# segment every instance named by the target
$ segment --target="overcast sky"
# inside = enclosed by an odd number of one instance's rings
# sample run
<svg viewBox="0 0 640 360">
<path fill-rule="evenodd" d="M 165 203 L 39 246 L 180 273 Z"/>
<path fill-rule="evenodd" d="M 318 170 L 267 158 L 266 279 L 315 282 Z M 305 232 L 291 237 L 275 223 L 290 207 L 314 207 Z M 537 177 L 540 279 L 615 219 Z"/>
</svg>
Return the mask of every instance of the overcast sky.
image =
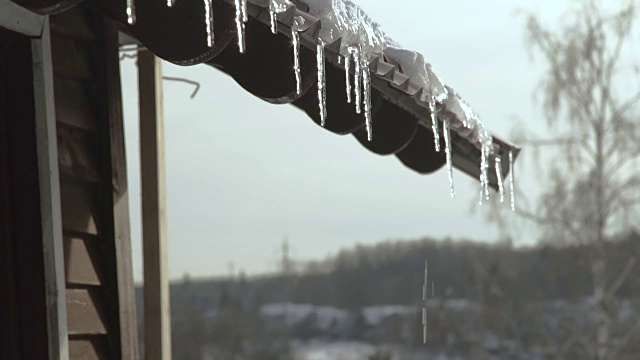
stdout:
<svg viewBox="0 0 640 360">
<path fill-rule="evenodd" d="M 165 64 L 164 75 L 185 77 L 200 81 L 203 86 L 195 99 L 190 100 L 191 86 L 165 81 L 165 112 L 169 261 L 171 279 L 188 274 L 195 277 L 226 274 L 230 263 L 250 274 L 276 270 L 282 238 L 287 235 L 291 244 L 293 257 L 300 260 L 319 259 L 356 244 L 370 244 L 389 239 L 430 237 L 495 241 L 499 235 L 495 226 L 485 221 L 483 207 L 471 214 L 472 203 L 478 196 L 478 182 L 459 172 L 454 173 L 457 197 L 454 201 L 449 198 L 447 176 L 444 170 L 428 176 L 421 176 L 405 167 L 394 157 L 382 157 L 369 152 L 350 136 L 339 136 L 324 130 L 292 106 L 267 104 L 241 89 L 231 78 L 209 66 L 181 67 Z M 360 5 L 382 25 L 384 31 L 407 48 L 421 51 L 443 80 L 457 90 L 478 112 L 488 128 L 496 135 L 508 139 L 517 115 L 531 129 L 544 133 L 540 113 L 531 96 L 541 73 L 541 62 L 532 62 L 524 42 L 524 18 L 516 14 L 517 8 L 539 13 L 547 23 L 554 24 L 571 2 L 552 0 L 501 1 L 497 0 L 399 1 L 379 0 L 361 0 Z M 124 60 L 122 64 L 131 207 L 135 276 L 137 281 L 141 279 L 140 205 L 137 116 L 137 80 L 133 60 Z M 519 171 L 518 187 L 536 189 L 530 173 Z M 533 236 L 527 236 L 521 242 L 534 241 Z"/>
</svg>

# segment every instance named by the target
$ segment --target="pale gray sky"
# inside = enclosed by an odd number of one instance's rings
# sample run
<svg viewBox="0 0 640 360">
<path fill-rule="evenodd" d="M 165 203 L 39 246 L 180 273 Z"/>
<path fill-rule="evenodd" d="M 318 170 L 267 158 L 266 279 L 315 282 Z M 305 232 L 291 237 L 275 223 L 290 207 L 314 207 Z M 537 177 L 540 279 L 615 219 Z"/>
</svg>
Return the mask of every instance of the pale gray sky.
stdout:
<svg viewBox="0 0 640 360">
<path fill-rule="evenodd" d="M 394 157 L 383 157 L 370 153 L 351 136 L 338 136 L 320 128 L 303 113 L 288 105 L 270 105 L 245 92 L 229 77 L 209 66 L 181 67 L 165 64 L 164 74 L 200 80 L 202 89 L 194 100 L 188 99 L 192 88 L 181 83 L 165 82 L 165 112 L 169 254 L 170 276 L 177 279 L 187 273 L 196 277 L 226 274 L 229 262 L 251 274 L 275 270 L 282 236 L 288 233 L 294 258 L 319 259 L 356 244 L 370 244 L 392 238 L 446 237 L 494 241 L 498 234 L 494 226 L 483 219 L 483 209 L 470 214 L 471 203 L 478 197 L 478 182 L 459 172 L 454 173 L 457 198 L 450 200 L 446 172 L 442 170 L 430 176 L 421 176 L 406 168 Z M 457 90 L 476 110 L 493 133 L 508 140 L 516 114 L 531 128 L 543 133 L 543 119 L 531 98 L 541 72 L 540 63 L 532 63 L 523 41 L 524 18 L 514 14 L 518 8 L 534 11 L 553 25 L 571 1 L 544 0 L 501 1 L 497 0 L 399 1 L 360 0 L 361 6 L 383 26 L 383 30 L 406 47 L 422 52 L 443 80 Z M 122 64 L 131 207 L 135 278 L 141 280 L 140 205 L 137 116 L 137 80 L 133 61 L 125 60 Z M 519 171 L 519 187 L 536 189 L 530 173 Z"/>
</svg>

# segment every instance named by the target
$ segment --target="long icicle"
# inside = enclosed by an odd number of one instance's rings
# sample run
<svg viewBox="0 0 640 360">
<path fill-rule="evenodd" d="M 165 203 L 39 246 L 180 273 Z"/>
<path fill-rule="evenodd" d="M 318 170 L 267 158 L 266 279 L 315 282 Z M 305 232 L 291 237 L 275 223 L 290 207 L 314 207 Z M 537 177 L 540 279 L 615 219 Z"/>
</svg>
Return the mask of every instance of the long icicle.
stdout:
<svg viewBox="0 0 640 360">
<path fill-rule="evenodd" d="M 213 47 L 214 41 L 214 32 L 213 17 L 212 0 L 204 0 L 205 10 L 205 19 L 207 39 L 207 43 L 208 47 Z"/>
<path fill-rule="evenodd" d="M 242 5 L 241 0 L 235 0 L 236 14 L 235 19 L 237 31 L 238 48 L 240 53 L 245 53 L 245 24 L 243 18 L 243 9 Z"/>
<path fill-rule="evenodd" d="M 434 135 L 434 142 L 435 150 L 436 152 L 440 152 L 440 143 L 438 125 L 438 121 L 437 117 L 436 110 L 435 100 L 433 96 L 431 96 L 428 103 L 429 110 L 431 114 L 432 126 L 432 131 Z"/>
<path fill-rule="evenodd" d="M 345 83 L 347 99 L 347 103 L 351 103 L 352 99 L 351 94 L 351 78 L 350 74 L 351 62 L 351 50 L 348 50 L 348 54 L 344 57 L 345 63 Z"/>
<path fill-rule="evenodd" d="M 354 48 L 354 54 L 355 72 L 354 81 L 355 101 L 355 105 L 356 113 L 361 114 L 361 82 L 360 53 L 360 48 Z"/>
<path fill-rule="evenodd" d="M 498 156 L 496 156 L 495 161 L 495 165 L 496 175 L 498 183 L 500 199 L 500 202 L 503 203 L 504 201 L 504 187 L 502 173 L 501 158 Z"/>
<path fill-rule="evenodd" d="M 326 108 L 326 96 L 325 83 L 326 85 L 325 72 L 324 43 L 322 39 L 318 38 L 317 47 L 317 68 L 318 94 L 319 108 L 321 120 L 321 126 L 325 126 L 326 119 L 327 115 Z"/>
<path fill-rule="evenodd" d="M 247 4 L 247 0 L 241 0 L 241 4 L 243 20 L 244 23 L 248 22 L 249 18 L 248 17 Z"/>
<path fill-rule="evenodd" d="M 127 0 L 126 3 L 126 8 L 127 20 L 128 24 L 132 25 L 136 22 L 135 5 L 134 0 Z"/>
<path fill-rule="evenodd" d="M 428 274 L 428 260 L 425 260 L 424 282 L 423 287 L 423 304 L 422 315 L 423 337 L 423 343 L 426 343 L 427 339 L 427 296 Z"/>
<path fill-rule="evenodd" d="M 294 24 L 291 29 L 292 40 L 293 44 L 294 60 L 294 70 L 296 82 L 296 94 L 299 95 L 301 94 L 301 83 L 300 60 L 300 46 L 299 35 L 296 24 Z"/>
<path fill-rule="evenodd" d="M 450 131 L 450 123 L 449 119 L 445 117 L 443 124 L 443 130 L 445 142 L 446 163 L 447 171 L 450 187 L 450 195 L 453 200 L 455 197 L 455 192 L 453 175 L 452 156 L 452 149 Z"/>
<path fill-rule="evenodd" d="M 366 128 L 368 137 L 368 141 L 372 141 L 373 139 L 372 119 L 371 110 L 371 85 L 370 76 L 369 65 L 367 60 L 363 58 L 361 66 L 362 73 L 363 97 L 364 97 L 363 101 L 364 107 Z"/>
<path fill-rule="evenodd" d="M 509 159 L 510 181 L 510 194 L 511 210 L 514 211 L 516 210 L 515 199 L 515 170 L 513 164 L 513 151 L 509 151 Z"/>
<path fill-rule="evenodd" d="M 277 13 L 276 9 L 277 5 L 275 2 L 275 0 L 271 0 L 270 2 L 269 9 L 270 14 L 271 30 L 273 34 L 277 34 L 278 32 L 277 19 Z"/>
</svg>

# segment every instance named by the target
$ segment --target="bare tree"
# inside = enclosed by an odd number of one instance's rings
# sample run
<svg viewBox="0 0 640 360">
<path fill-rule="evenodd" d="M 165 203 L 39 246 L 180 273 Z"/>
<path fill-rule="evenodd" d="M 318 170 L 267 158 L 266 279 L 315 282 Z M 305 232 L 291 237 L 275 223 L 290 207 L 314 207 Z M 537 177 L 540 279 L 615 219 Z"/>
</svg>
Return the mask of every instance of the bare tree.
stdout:
<svg viewBox="0 0 640 360">
<path fill-rule="evenodd" d="M 613 336 L 614 319 L 610 313 L 611 303 L 616 292 L 625 281 L 635 263 L 635 258 L 631 258 L 615 281 L 608 281 L 605 243 L 614 234 L 640 218 L 637 213 L 640 202 L 640 174 L 637 167 L 640 159 L 640 90 L 637 65 L 624 63 L 629 57 L 626 51 L 637 15 L 637 4 L 631 0 L 621 4 L 617 11 L 607 12 L 597 0 L 585 0 L 577 3 L 578 10 L 565 17 L 561 29 L 553 32 L 543 26 L 537 16 L 528 14 L 526 31 L 532 50 L 542 56 L 546 66 L 539 91 L 547 124 L 554 134 L 551 139 L 528 138 L 522 143 L 529 148 L 555 149 L 552 156 L 544 156 L 544 167 L 549 176 L 543 193 L 534 211 L 520 210 L 520 214 L 544 225 L 546 238 L 563 239 L 575 243 L 592 244 L 591 271 L 596 312 L 596 324 L 590 341 L 579 341 L 596 360 L 612 359 L 632 340 L 640 325 L 628 330 L 624 336 Z M 570 348 L 576 344 L 565 344 Z"/>
</svg>

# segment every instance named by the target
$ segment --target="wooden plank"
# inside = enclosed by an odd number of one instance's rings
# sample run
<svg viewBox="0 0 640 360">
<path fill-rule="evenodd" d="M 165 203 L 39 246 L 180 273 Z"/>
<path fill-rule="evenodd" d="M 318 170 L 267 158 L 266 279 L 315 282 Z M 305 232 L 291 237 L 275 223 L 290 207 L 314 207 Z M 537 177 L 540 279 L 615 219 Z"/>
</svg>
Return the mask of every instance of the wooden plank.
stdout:
<svg viewBox="0 0 640 360">
<path fill-rule="evenodd" d="M 64 242 L 66 284 L 83 285 L 92 285 L 97 286 L 102 285 L 102 275 L 99 269 L 101 269 L 101 258 L 97 256 L 97 252 L 90 240 L 83 239 L 75 237 L 65 236 Z"/>
<path fill-rule="evenodd" d="M 65 292 L 63 242 L 62 232 L 60 186 L 58 171 L 57 146 L 52 60 L 49 26 L 49 19 L 45 17 L 44 28 L 41 38 L 32 40 L 35 109 L 36 117 L 36 130 L 42 235 L 42 246 L 45 276 L 45 288 L 47 307 L 47 321 L 49 356 L 50 360 L 59 360 L 68 359 L 68 347 L 66 315 L 66 303 Z"/>
<path fill-rule="evenodd" d="M 121 359 L 138 360 L 139 356 L 135 291 L 133 280 L 131 240 L 130 235 L 129 211 L 124 130 L 120 74 L 119 47 L 118 31 L 116 24 L 109 20 L 105 20 L 104 29 L 103 54 L 99 57 L 104 60 L 103 66 L 104 70 L 102 79 L 106 96 L 107 122 L 108 122 L 111 166 L 111 175 L 113 214 L 113 222 L 115 247 L 119 311 Z"/>
<path fill-rule="evenodd" d="M 86 360 L 110 360 L 105 354 L 108 354 L 108 346 L 106 343 L 106 338 L 103 336 L 93 336 L 88 339 L 71 339 L 69 342 L 69 353 L 71 359 Z"/>
<path fill-rule="evenodd" d="M 94 76 L 89 51 L 89 47 L 85 44 L 69 38 L 53 35 L 51 40 L 52 46 L 52 54 L 54 66 L 54 72 L 56 76 L 66 78 L 86 80 L 92 80 Z"/>
<path fill-rule="evenodd" d="M 69 335 L 92 335 L 107 334 L 107 327 L 104 318 L 104 311 L 100 303 L 101 295 L 98 290 L 92 289 L 67 289 L 66 294 L 68 331 Z"/>
<path fill-rule="evenodd" d="M 95 100 L 92 98 L 90 85 L 80 80 L 60 78 L 56 78 L 55 85 L 56 118 L 58 122 L 89 131 L 96 131 L 97 114 L 94 104 Z"/>
<path fill-rule="evenodd" d="M 169 360 L 171 356 L 170 311 L 167 260 L 166 207 L 164 153 L 164 137 L 162 95 L 162 77 L 161 60 L 149 51 L 138 51 L 139 100 L 140 108 L 140 136 L 142 215 L 143 260 L 144 265 L 145 359 L 150 360 Z"/>
<path fill-rule="evenodd" d="M 60 171 L 61 174 L 78 179 L 98 183 L 101 179 L 97 143 L 94 134 L 81 131 L 64 126 L 60 126 L 57 133 L 58 147 L 58 156 Z"/>
<path fill-rule="evenodd" d="M 98 226 L 97 222 L 100 218 L 99 213 L 99 203 L 94 189 L 89 185 L 74 183 L 63 183 L 61 185 L 62 213 L 62 218 L 63 230 L 94 235 L 98 235 Z"/>
</svg>

